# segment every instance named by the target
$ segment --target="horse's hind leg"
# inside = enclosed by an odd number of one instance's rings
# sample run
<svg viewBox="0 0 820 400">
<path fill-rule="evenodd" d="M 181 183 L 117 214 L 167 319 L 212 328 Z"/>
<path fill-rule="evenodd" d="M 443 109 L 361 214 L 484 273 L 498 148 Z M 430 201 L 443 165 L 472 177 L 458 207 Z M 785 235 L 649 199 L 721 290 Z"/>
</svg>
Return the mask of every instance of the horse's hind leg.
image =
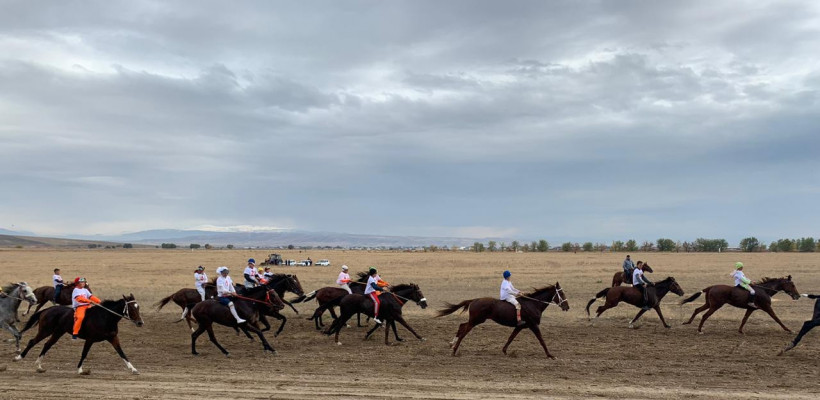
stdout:
<svg viewBox="0 0 820 400">
<path fill-rule="evenodd" d="M 281 320 L 281 323 L 274 335 L 274 337 L 278 337 L 281 332 L 283 331 L 287 318 L 283 315 L 277 312 L 271 316 L 280 320 Z"/>
<path fill-rule="evenodd" d="M 276 350 L 271 346 L 264 336 L 264 335 L 261 330 L 254 326 L 250 325 L 248 325 L 248 329 L 256 334 L 259 338 L 263 345 L 264 352 L 265 351 L 269 351 L 272 353 L 276 354 Z"/>
<path fill-rule="evenodd" d="M 706 310 L 710 307 L 708 303 L 709 302 L 705 303 L 701 306 L 695 309 L 689 320 L 683 323 L 683 325 L 687 325 L 692 323 L 697 314 Z"/>
<path fill-rule="evenodd" d="M 459 327 L 459 334 L 455 343 L 453 346 L 453 351 L 452 355 L 455 356 L 460 345 L 463 339 L 470 331 L 474 326 L 469 322 L 466 323 Z"/>
<path fill-rule="evenodd" d="M 706 320 L 715 312 L 722 307 L 722 303 L 716 307 L 712 308 L 711 308 L 703 315 L 699 325 L 698 328 L 698 333 L 703 333 L 702 328 Z"/>
<path fill-rule="evenodd" d="M 90 372 L 88 371 L 83 372 L 82 365 L 88 353 L 94 342 L 93 342 L 89 339 L 88 339 L 84 342 L 84 346 L 82 352 L 81 358 L 77 366 L 79 375 L 86 375 Z"/>
<path fill-rule="evenodd" d="M 127 357 L 124 353 L 122 349 L 117 335 L 111 339 L 108 340 L 110 344 L 114 347 L 118 354 L 125 363 L 130 372 L 134 374 L 139 374 L 138 370 L 131 364 Z"/>
<path fill-rule="evenodd" d="M 37 335 L 29 341 L 25 349 L 18 355 L 14 359 L 14 361 L 19 361 L 23 359 L 34 346 L 44 339 L 50 335 L 42 328 L 38 330 Z"/>
<path fill-rule="evenodd" d="M 365 337 L 364 340 L 367 340 L 377 329 L 381 327 L 381 325 L 375 325 L 374 327 L 367 332 Z M 385 329 L 388 330 L 390 329 Z"/>
<path fill-rule="evenodd" d="M 509 346 L 517 335 L 518 335 L 523 328 L 524 327 L 516 327 L 509 337 L 502 349 L 502 353 L 506 355 L 507 354 L 507 350 Z"/>
<path fill-rule="evenodd" d="M 43 348 L 40 354 L 35 362 L 37 372 L 43 372 L 47 371 L 42 367 L 42 361 L 45 355 L 52 346 L 62 337 L 63 333 L 58 331 L 52 334 L 48 341 L 44 344 Z"/>
<path fill-rule="evenodd" d="M 197 355 L 199 354 L 196 350 L 196 341 L 197 339 L 205 330 L 204 324 L 200 323 L 197 328 L 191 335 L 191 350 L 193 355 Z"/>
<path fill-rule="evenodd" d="M 787 332 L 791 333 L 792 331 L 781 322 L 781 321 L 776 315 L 771 307 L 770 303 L 769 305 L 766 305 L 763 309 Z"/>
<path fill-rule="evenodd" d="M 648 310 L 645 310 L 641 309 L 635 317 L 630 321 L 629 326 L 630 329 L 634 328 L 634 323 Z M 665 326 L 665 321 L 664 324 Z"/>
<path fill-rule="evenodd" d="M 16 351 L 19 352 L 21 351 L 20 345 L 21 335 L 19 331 L 14 327 L 14 325 L 6 323 L 7 322 L 0 321 L 0 327 L 1 327 L 9 331 L 14 337 L 16 345 Z"/>
</svg>

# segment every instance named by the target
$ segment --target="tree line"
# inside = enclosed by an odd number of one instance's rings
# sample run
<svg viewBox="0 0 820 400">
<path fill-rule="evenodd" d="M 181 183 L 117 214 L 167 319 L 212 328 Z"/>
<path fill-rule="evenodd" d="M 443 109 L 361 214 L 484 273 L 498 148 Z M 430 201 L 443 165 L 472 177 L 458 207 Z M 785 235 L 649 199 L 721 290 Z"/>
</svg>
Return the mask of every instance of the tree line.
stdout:
<svg viewBox="0 0 820 400">
<path fill-rule="evenodd" d="M 563 242 L 560 247 L 551 248 L 548 241 L 544 240 L 534 241 L 521 245 L 517 240 L 508 245 L 503 242 L 489 241 L 485 244 L 477 241 L 468 249 L 475 252 L 503 252 L 507 251 L 516 252 L 545 252 L 553 250 L 568 252 L 602 252 L 606 251 L 615 252 L 657 251 L 662 252 L 719 252 L 729 250 L 748 252 L 760 252 L 764 251 L 777 252 L 820 252 L 820 238 L 779 239 L 768 244 L 761 242 L 756 237 L 748 237 L 741 240 L 738 249 L 730 249 L 728 241 L 724 239 L 698 238 L 693 241 L 677 241 L 667 238 L 660 238 L 653 242 L 649 241 L 644 241 L 640 243 L 633 239 L 612 241 L 611 244 L 587 242 Z M 435 251 L 440 249 L 430 245 L 429 250 Z"/>
</svg>

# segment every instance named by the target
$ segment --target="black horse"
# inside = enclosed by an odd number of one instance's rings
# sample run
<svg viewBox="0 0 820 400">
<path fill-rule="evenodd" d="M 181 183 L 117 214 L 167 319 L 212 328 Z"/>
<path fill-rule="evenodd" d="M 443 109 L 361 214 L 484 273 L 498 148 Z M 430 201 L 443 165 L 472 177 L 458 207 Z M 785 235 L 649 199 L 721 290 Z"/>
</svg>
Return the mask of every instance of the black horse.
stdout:
<svg viewBox="0 0 820 400">
<path fill-rule="evenodd" d="M 811 320 L 805 321 L 799 333 L 778 355 L 781 356 L 787 351 L 795 347 L 801 341 L 802 337 L 815 327 L 820 326 L 820 295 L 804 294 L 803 296 L 813 299 L 816 299 L 813 315 Z"/>
<path fill-rule="evenodd" d="M 121 348 L 118 336 L 118 323 L 124 318 L 134 323 L 138 327 L 143 326 L 143 321 L 139 313 L 139 305 L 131 293 L 119 300 L 107 300 L 98 305 L 91 306 L 87 311 L 78 336 L 85 340 L 81 358 L 78 364 L 78 374 L 87 375 L 91 370 L 83 370 L 82 365 L 92 345 L 103 340 L 108 341 L 114 348 L 125 363 L 130 372 L 138 374 L 137 369 L 131 364 Z M 22 353 L 15 357 L 13 361 L 20 361 L 27 355 L 31 348 L 50 335 L 36 361 L 37 372 L 46 372 L 42 365 L 42 360 L 50 348 L 65 334 L 71 334 L 73 330 L 74 316 L 73 309 L 66 307 L 52 307 L 33 314 L 25 326 L 21 333 L 26 331 L 39 323 L 39 329 L 37 334 L 28 344 Z"/>
<path fill-rule="evenodd" d="M 334 309 L 338 306 L 343 298 L 349 294 L 345 289 L 330 286 L 319 289 L 307 294 L 299 299 L 293 301 L 294 303 L 311 301 L 315 298 L 319 305 L 315 310 L 313 315 L 307 319 L 314 321 L 316 330 L 320 330 L 324 325 L 322 317 L 325 311 L 329 312 L 334 320 L 338 318 Z M 351 282 L 350 287 L 353 294 L 363 294 L 369 275 L 367 272 L 359 272 L 357 281 Z M 361 314 L 357 314 L 357 322 L 359 327 L 362 327 L 361 322 Z"/>
<path fill-rule="evenodd" d="M 197 303 L 192 309 L 191 314 L 198 323 L 198 328 L 191 335 L 191 350 L 194 355 L 200 354 L 196 351 L 196 340 L 202 333 L 207 331 L 210 341 L 227 357 L 230 353 L 218 343 L 213 331 L 213 324 L 216 323 L 224 326 L 249 330 L 257 335 L 262 342 L 264 351 L 276 352 L 266 340 L 261 330 L 254 325 L 259 315 L 257 304 L 262 304 L 271 309 L 280 310 L 284 307 L 284 303 L 274 290 L 268 290 L 264 285 L 244 291 L 243 295 L 236 296 L 233 300 L 238 315 L 247 321 L 246 323 L 238 324 L 227 307 L 212 299 Z"/>
<path fill-rule="evenodd" d="M 293 301 L 295 303 L 299 302 L 298 300 L 305 297 L 301 284 L 295 274 L 274 274 L 268 283 L 266 283 L 265 287 L 276 292 L 283 304 L 288 305 L 298 314 L 298 312 L 291 303 L 284 300 L 284 296 L 285 292 L 290 292 L 295 294 L 300 297 Z M 275 338 L 281 333 L 284 328 L 287 318 L 279 312 L 279 309 L 272 308 L 260 303 L 255 303 L 259 312 L 259 321 L 264 327 L 261 332 L 269 331 L 271 327 L 270 323 L 267 321 L 266 316 L 270 316 L 282 322 L 274 335 Z M 249 333 L 245 332 L 249 337 Z"/>
<path fill-rule="evenodd" d="M 397 321 L 410 331 L 419 340 L 425 340 L 410 327 L 402 317 L 401 309 L 407 301 L 414 301 L 423 309 L 427 307 L 427 302 L 417 284 L 410 283 L 393 286 L 390 292 L 384 292 L 378 297 L 381 302 L 379 316 L 387 326 L 392 328 L 397 341 L 404 341 L 398 336 L 395 322 Z M 340 301 L 340 316 L 323 333 L 327 335 L 335 334 L 335 342 L 340 346 L 339 333 L 353 314 L 362 313 L 370 317 L 374 317 L 374 305 L 369 295 L 355 294 L 349 294 Z M 380 325 L 378 324 L 365 335 L 366 340 Z M 389 329 L 385 328 L 385 344 L 388 344 Z"/>
</svg>

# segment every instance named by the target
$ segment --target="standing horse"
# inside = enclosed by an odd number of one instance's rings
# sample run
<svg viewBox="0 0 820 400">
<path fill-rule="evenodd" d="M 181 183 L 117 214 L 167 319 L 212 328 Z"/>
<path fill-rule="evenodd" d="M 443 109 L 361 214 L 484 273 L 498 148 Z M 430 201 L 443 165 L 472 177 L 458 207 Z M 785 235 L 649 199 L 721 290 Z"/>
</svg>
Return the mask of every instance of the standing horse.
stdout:
<svg viewBox="0 0 820 400">
<path fill-rule="evenodd" d="M 217 342 L 213 329 L 213 324 L 216 323 L 227 327 L 248 329 L 260 338 L 265 352 L 269 351 L 275 354 L 276 352 L 266 340 L 261 330 L 255 326 L 258 316 L 256 304 L 263 304 L 272 309 L 280 310 L 284 307 L 284 303 L 279 297 L 274 290 L 270 290 L 263 286 L 259 286 L 245 291 L 243 295 L 237 295 L 233 300 L 237 313 L 247 321 L 239 325 L 227 307 L 214 300 L 207 300 L 196 304 L 190 312 L 198 324 L 198 328 L 191 334 L 191 351 L 193 355 L 200 355 L 196 350 L 196 340 L 203 332 L 207 332 L 210 340 L 225 356 L 229 356 L 229 352 Z"/>
<path fill-rule="evenodd" d="M 401 310 L 406 301 L 414 301 L 424 310 L 427 306 L 427 302 L 417 284 L 410 283 L 393 286 L 390 292 L 385 292 L 378 296 L 381 303 L 379 315 L 386 325 L 385 334 L 385 344 L 389 346 L 389 329 L 391 325 L 397 341 L 404 341 L 398 336 L 395 324 L 397 320 L 418 339 L 424 341 L 425 339 L 416 333 L 407 323 L 402 316 Z M 370 317 L 374 317 L 374 304 L 369 295 L 357 294 L 348 294 L 340 301 L 340 315 L 323 333 L 327 335 L 335 334 L 335 343 L 340 346 L 339 337 L 340 331 L 346 324 L 353 314 L 362 313 Z M 380 325 L 378 324 L 365 335 L 366 340 Z"/>
<path fill-rule="evenodd" d="M 132 294 L 116 301 L 110 300 L 103 301 L 100 305 L 92 305 L 87 311 L 78 336 L 85 340 L 81 358 L 78 364 L 78 374 L 87 375 L 91 370 L 83 370 L 82 365 L 90 349 L 94 343 L 105 340 L 111 344 L 125 363 L 127 368 L 134 374 L 139 373 L 135 367 L 131 364 L 121 348 L 118 336 L 118 324 L 122 318 L 129 320 L 139 327 L 143 326 L 143 321 L 139 313 L 139 305 Z M 46 372 L 42 365 L 42 360 L 50 348 L 65 334 L 71 334 L 73 330 L 74 318 L 74 313 L 71 308 L 63 307 L 52 307 L 32 314 L 22 333 L 39 323 L 39 329 L 37 335 L 31 339 L 23 352 L 14 358 L 14 362 L 22 360 L 37 343 L 50 336 L 36 361 L 37 372 Z"/>
<path fill-rule="evenodd" d="M 20 346 L 21 334 L 14 325 L 16 321 L 17 314 L 17 310 L 22 301 L 26 300 L 31 304 L 36 303 L 37 299 L 32 290 L 26 282 L 21 282 L 12 284 L 3 288 L 3 292 L 7 295 L 4 297 L 0 297 L 0 328 L 7 330 L 13 335 L 16 343 L 16 350 L 20 352 Z"/>
<path fill-rule="evenodd" d="M 619 271 L 614 274 L 612 279 L 612 283 L 611 287 L 615 287 L 625 283 L 631 284 L 631 277 L 627 277 L 630 279 L 625 279 L 624 275 L 624 271 Z M 652 273 L 653 271 L 649 264 L 645 263 L 643 264 L 644 272 Z"/>
<path fill-rule="evenodd" d="M 334 309 L 348 293 L 346 290 L 339 287 L 324 287 L 306 295 L 302 298 L 293 301 L 294 303 L 310 301 L 315 298 L 319 305 L 315 310 L 312 316 L 308 320 L 314 320 L 316 331 L 325 326 L 322 320 L 322 316 L 325 311 L 329 311 L 333 320 L 338 319 Z M 359 272 L 357 282 L 351 282 L 351 291 L 355 294 L 363 294 L 369 275 L 367 272 Z M 360 314 L 358 314 L 358 326 L 361 327 Z"/>
<path fill-rule="evenodd" d="M 820 326 L 820 295 L 805 294 L 801 295 L 812 299 L 818 299 L 815 303 L 813 315 L 811 320 L 805 321 L 799 333 L 778 355 L 779 356 L 783 355 L 787 351 L 795 347 L 801 340 L 804 335 L 817 326 Z"/>
<path fill-rule="evenodd" d="M 616 306 L 622 301 L 637 307 L 642 307 L 644 299 L 640 291 L 634 287 L 619 286 L 607 288 L 597 293 L 595 297 L 589 301 L 586 307 L 586 311 L 589 317 L 590 313 L 589 311 L 590 307 L 597 299 L 606 296 L 605 304 L 597 308 L 596 313 L 596 320 L 605 311 Z M 660 303 L 664 296 L 670 291 L 681 297 L 684 293 L 682 289 L 673 277 L 669 277 L 646 288 L 647 292 L 648 302 L 647 307 L 654 309 L 662 322 L 665 328 L 670 328 L 671 326 L 667 324 L 662 314 L 660 307 Z M 629 328 L 634 328 L 634 324 L 648 309 L 642 308 L 634 318 L 629 322 Z"/>
<path fill-rule="evenodd" d="M 34 294 L 37 299 L 37 306 L 34 311 L 36 313 L 47 303 L 54 300 L 54 294 L 55 288 L 52 286 L 43 286 L 34 289 Z M 58 305 L 72 305 L 72 292 L 76 284 L 72 282 L 63 287 L 61 291 L 60 296 L 57 300 Z M 31 302 L 26 311 L 21 315 L 25 316 L 28 315 L 33 305 Z M 87 289 L 91 290 L 89 286 L 86 286 Z"/>
<path fill-rule="evenodd" d="M 690 324 L 698 313 L 708 309 L 702 318 L 698 327 L 698 333 L 703 334 L 702 328 L 706 320 L 715 312 L 727 303 L 738 308 L 747 309 L 738 331 L 743 334 L 743 328 L 752 312 L 760 308 L 770 315 L 786 332 L 791 332 L 780 320 L 775 314 L 771 306 L 771 297 L 780 291 L 784 291 L 795 300 L 801 298 L 792 280 L 791 274 L 786 278 L 765 278 L 758 283 L 750 284 L 756 288 L 755 307 L 748 306 L 748 300 L 750 293 L 744 289 L 727 285 L 716 285 L 708 287 L 684 300 L 679 304 L 686 304 L 698 298 L 702 293 L 706 293 L 705 304 L 695 310 L 690 318 L 684 325 Z"/>
<path fill-rule="evenodd" d="M 462 340 L 474 327 L 490 319 L 501 325 L 515 328 L 501 351 L 506 355 L 510 344 L 523 328 L 529 328 L 535 335 L 549 359 L 556 359 L 550 353 L 544 341 L 539 327 L 542 315 L 550 303 L 556 304 L 564 311 L 568 311 L 570 307 L 568 302 L 559 283 L 557 281 L 555 285 L 544 287 L 518 297 L 521 308 L 521 320 L 525 323 L 518 327 L 515 307 L 509 302 L 493 298 L 479 298 L 463 301 L 457 304 L 446 303 L 446 308 L 439 311 L 437 317 L 440 317 L 451 314 L 459 309 L 463 312 L 469 308 L 469 321 L 459 325 L 456 335 L 450 343 L 453 350 L 452 355 L 455 356 Z"/>
</svg>

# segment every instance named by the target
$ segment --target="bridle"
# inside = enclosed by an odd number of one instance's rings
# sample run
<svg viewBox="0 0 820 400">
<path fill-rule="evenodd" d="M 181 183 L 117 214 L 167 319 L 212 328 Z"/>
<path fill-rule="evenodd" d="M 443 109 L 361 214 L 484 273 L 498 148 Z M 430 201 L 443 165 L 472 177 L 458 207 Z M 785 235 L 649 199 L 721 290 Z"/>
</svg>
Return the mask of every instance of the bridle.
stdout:
<svg viewBox="0 0 820 400">
<path fill-rule="evenodd" d="M 272 291 L 276 292 L 272 289 L 266 290 L 266 296 L 265 301 L 258 300 L 253 298 L 242 296 L 237 294 L 235 297 L 244 300 L 248 301 L 267 305 L 271 307 L 275 307 L 276 305 L 272 302 L 270 294 L 271 290 Z"/>
<path fill-rule="evenodd" d="M 126 319 L 135 323 L 139 322 L 130 317 L 130 313 L 128 305 L 131 304 L 135 304 L 138 302 L 135 300 L 126 300 L 122 313 L 118 313 L 99 304 L 94 304 L 94 306 L 99 307 L 113 314 Z"/>
<path fill-rule="evenodd" d="M 562 289 L 562 288 L 556 286 L 556 290 L 554 295 L 551 301 L 553 301 L 554 303 L 556 296 L 559 300 L 556 304 L 559 306 L 568 301 L 561 295 Z"/>
</svg>

